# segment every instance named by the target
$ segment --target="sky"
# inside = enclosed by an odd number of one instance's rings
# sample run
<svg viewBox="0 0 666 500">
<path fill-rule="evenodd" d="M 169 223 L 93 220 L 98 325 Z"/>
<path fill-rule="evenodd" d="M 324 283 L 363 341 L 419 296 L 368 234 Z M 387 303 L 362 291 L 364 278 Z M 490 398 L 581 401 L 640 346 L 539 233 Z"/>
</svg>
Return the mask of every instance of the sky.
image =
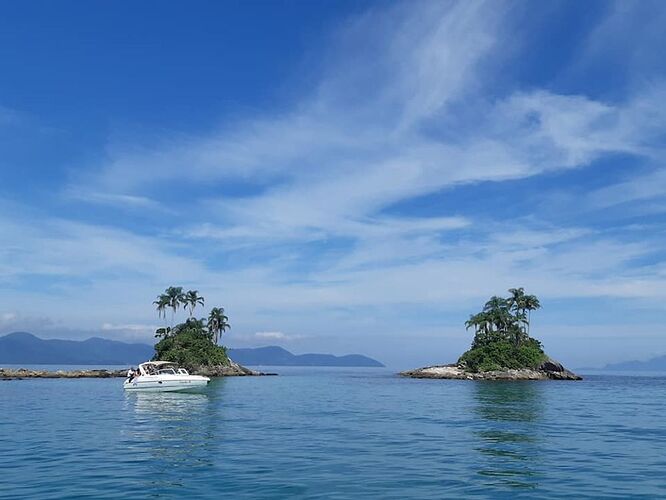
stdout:
<svg viewBox="0 0 666 500">
<path fill-rule="evenodd" d="M 397 368 L 454 361 L 472 340 L 463 323 L 491 296 L 519 286 L 540 298 L 543 308 L 532 315 L 532 331 L 552 356 L 573 367 L 594 366 L 666 353 L 666 58 L 666 3 L 659 1 L 438 2 L 330 1 L 54 2 L 30 0 L 3 4 L 0 20 L 0 334 L 23 330 L 45 338 L 97 337 L 151 343 L 158 318 L 151 301 L 169 285 L 199 290 L 207 301 L 199 316 L 215 305 L 226 308 L 232 328 L 223 341 L 231 347 L 280 345 L 294 352 L 364 353 Z"/>
</svg>

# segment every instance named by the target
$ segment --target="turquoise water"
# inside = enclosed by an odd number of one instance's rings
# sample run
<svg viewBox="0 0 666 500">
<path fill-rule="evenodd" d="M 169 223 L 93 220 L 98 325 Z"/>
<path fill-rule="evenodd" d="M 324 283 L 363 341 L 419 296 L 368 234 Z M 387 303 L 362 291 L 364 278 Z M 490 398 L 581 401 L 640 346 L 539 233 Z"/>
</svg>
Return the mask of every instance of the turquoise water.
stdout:
<svg viewBox="0 0 666 500">
<path fill-rule="evenodd" d="M 0 498 L 119 498 L 174 497 L 293 498 L 587 498 L 666 498 L 666 377 L 591 376 L 583 382 L 479 382 L 400 379 L 383 369 L 278 369 L 279 377 L 216 379 L 203 394 L 125 394 L 118 379 L 0 381 Z"/>
</svg>

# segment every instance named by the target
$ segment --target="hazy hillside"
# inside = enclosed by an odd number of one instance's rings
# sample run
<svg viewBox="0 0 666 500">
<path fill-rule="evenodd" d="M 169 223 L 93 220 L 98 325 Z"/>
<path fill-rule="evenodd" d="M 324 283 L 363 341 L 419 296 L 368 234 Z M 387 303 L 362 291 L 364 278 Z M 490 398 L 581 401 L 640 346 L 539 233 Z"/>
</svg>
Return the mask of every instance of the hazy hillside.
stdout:
<svg viewBox="0 0 666 500">
<path fill-rule="evenodd" d="M 358 367 L 383 367 L 384 365 L 378 361 L 362 355 L 354 354 L 342 356 L 336 356 L 328 354 L 309 354 L 295 355 L 280 347 L 276 346 L 267 346 L 269 347 L 230 349 L 229 354 L 233 360 L 243 365 L 263 365 L 286 366 L 335 366 Z"/>
<path fill-rule="evenodd" d="M 17 332 L 0 337 L 0 364 L 63 364 L 96 365 L 134 365 L 152 358 L 154 351 L 151 346 L 144 344 L 133 344 L 99 338 L 92 338 L 82 341 L 46 339 L 41 339 L 29 333 L 23 332 Z"/>
<path fill-rule="evenodd" d="M 623 371 L 666 371 L 666 355 L 657 357 L 644 361 L 630 361 L 611 364 L 607 365 L 603 368 L 604 370 Z"/>
<path fill-rule="evenodd" d="M 16 332 L 0 337 L 0 364 L 20 364 L 125 365 L 134 365 L 150 359 L 154 356 L 154 348 L 146 344 L 133 344 L 99 338 L 91 338 L 83 341 L 47 339 L 41 339 L 29 333 L 23 332 Z M 329 354 L 311 354 L 295 355 L 280 347 L 271 346 L 254 349 L 250 348 L 229 349 L 229 354 L 234 361 L 244 365 L 311 366 L 383 367 L 383 364 L 371 358 L 355 354 L 337 357 Z"/>
</svg>

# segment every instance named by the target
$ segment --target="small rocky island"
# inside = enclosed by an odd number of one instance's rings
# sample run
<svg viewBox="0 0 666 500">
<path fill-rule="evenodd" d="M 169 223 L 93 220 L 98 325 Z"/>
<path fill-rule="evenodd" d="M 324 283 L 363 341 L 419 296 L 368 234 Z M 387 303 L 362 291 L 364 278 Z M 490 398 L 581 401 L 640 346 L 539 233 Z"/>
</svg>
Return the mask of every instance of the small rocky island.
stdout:
<svg viewBox="0 0 666 500">
<path fill-rule="evenodd" d="M 531 312 L 540 308 L 540 303 L 534 295 L 526 295 L 523 288 L 509 289 L 510 297 L 506 298 L 494 296 L 485 305 L 482 311 L 470 317 L 465 325 L 467 329 L 474 328 L 475 333 L 471 348 L 462 355 L 455 364 L 430 366 L 402 372 L 401 376 L 417 378 L 474 380 L 581 380 L 581 377 L 568 370 L 545 354 L 540 342 L 529 335 L 529 324 Z"/>
<path fill-rule="evenodd" d="M 184 322 L 174 326 L 165 326 L 156 330 L 155 338 L 161 339 L 155 344 L 155 356 L 152 360 L 171 361 L 186 369 L 193 374 L 211 377 L 230 376 L 252 376 L 266 374 L 246 368 L 230 359 L 226 346 L 218 345 L 222 334 L 231 327 L 223 307 L 212 307 L 207 318 L 197 319 L 194 315 L 197 305 L 204 306 L 204 298 L 195 291 L 183 292 L 182 287 L 170 287 L 154 301 L 159 315 L 166 320 L 167 309 L 171 309 L 173 319 L 180 306 L 189 312 L 189 317 Z"/>
<path fill-rule="evenodd" d="M 251 370 L 235 362 L 229 358 L 226 347 L 218 344 L 221 336 L 230 326 L 223 307 L 213 307 L 207 318 L 198 319 L 193 315 L 196 308 L 204 305 L 204 298 L 195 290 L 184 292 L 182 287 L 169 287 L 154 302 L 160 318 L 164 318 L 166 324 L 167 309 L 171 310 L 171 326 L 166 325 L 156 330 L 155 337 L 159 339 L 155 346 L 155 355 L 152 360 L 171 361 L 186 369 L 192 374 L 213 377 L 274 375 Z M 0 380 L 8 380 L 28 378 L 96 378 L 127 377 L 127 369 L 119 370 L 106 370 L 100 369 L 65 371 L 56 371 L 0 368 Z M 182 323 L 173 325 L 176 314 L 180 308 L 189 313 L 189 317 Z"/>
</svg>

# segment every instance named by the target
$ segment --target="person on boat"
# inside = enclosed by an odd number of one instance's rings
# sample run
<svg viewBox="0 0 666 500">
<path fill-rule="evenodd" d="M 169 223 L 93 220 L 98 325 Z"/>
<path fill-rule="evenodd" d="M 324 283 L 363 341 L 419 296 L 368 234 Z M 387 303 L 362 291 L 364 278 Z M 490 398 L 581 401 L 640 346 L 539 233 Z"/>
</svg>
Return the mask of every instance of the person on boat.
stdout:
<svg viewBox="0 0 666 500">
<path fill-rule="evenodd" d="M 127 375 L 130 382 L 135 378 L 139 376 L 139 372 L 138 369 L 130 368 Z"/>
</svg>

